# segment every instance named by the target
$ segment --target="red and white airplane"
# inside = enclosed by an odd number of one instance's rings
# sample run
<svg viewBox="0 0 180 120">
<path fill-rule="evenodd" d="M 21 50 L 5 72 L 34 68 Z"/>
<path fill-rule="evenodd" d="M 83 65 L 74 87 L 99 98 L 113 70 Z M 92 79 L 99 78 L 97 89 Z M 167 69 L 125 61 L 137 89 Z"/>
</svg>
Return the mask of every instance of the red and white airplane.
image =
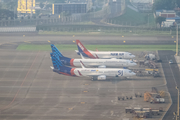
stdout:
<svg viewBox="0 0 180 120">
<path fill-rule="evenodd" d="M 111 67 L 115 68 L 116 66 L 116 68 L 125 67 L 131 67 L 137 65 L 136 63 L 130 60 L 124 59 L 84 59 L 84 58 L 81 54 L 82 59 L 74 59 L 63 56 L 61 52 L 57 49 L 55 45 L 51 44 L 51 48 L 53 53 L 60 59 L 60 63 L 61 61 L 64 65 L 69 66 L 76 67 L 80 67 L 82 62 L 83 65 L 87 67 L 95 67 L 102 68 Z M 81 61 L 81 63 L 79 62 Z"/>
<path fill-rule="evenodd" d="M 112 51 L 111 52 L 107 51 L 95 51 L 87 50 L 82 43 L 78 40 L 76 40 L 76 45 L 77 43 L 78 50 L 75 50 L 79 56 L 81 54 L 85 57 L 86 57 L 94 59 L 110 59 L 114 58 L 119 59 L 131 59 L 135 57 L 136 56 L 128 52 Z"/>
</svg>

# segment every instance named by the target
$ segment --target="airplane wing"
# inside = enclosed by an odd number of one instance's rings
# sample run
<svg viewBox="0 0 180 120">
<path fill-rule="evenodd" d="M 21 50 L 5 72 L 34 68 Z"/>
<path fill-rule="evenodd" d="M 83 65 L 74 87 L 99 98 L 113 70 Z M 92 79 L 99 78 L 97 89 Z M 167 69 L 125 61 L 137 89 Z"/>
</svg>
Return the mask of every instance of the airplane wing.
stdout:
<svg viewBox="0 0 180 120">
<path fill-rule="evenodd" d="M 80 62 L 81 66 L 84 70 L 85 66 L 81 60 Z"/>
<path fill-rule="evenodd" d="M 85 59 L 81 53 L 80 54 L 81 58 L 84 59 Z"/>
</svg>

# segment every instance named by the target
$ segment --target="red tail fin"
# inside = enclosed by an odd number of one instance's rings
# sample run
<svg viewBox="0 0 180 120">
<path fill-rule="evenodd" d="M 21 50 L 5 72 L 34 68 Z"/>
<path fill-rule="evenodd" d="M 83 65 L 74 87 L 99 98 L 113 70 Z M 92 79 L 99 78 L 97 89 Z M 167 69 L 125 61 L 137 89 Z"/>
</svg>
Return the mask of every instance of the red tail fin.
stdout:
<svg viewBox="0 0 180 120">
<path fill-rule="evenodd" d="M 76 43 L 78 47 L 79 52 L 84 52 L 88 51 L 84 46 L 79 40 L 76 40 Z"/>
<path fill-rule="evenodd" d="M 76 43 L 79 51 L 83 56 L 95 59 L 97 58 L 93 56 L 83 45 L 79 40 L 76 40 Z"/>
</svg>

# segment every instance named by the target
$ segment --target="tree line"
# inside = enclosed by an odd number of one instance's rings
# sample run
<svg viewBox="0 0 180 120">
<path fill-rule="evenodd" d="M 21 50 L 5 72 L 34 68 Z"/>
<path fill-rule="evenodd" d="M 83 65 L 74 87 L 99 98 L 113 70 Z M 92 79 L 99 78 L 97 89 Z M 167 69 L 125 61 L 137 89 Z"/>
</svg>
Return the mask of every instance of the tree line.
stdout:
<svg viewBox="0 0 180 120">
<path fill-rule="evenodd" d="M 153 7 L 154 12 L 156 10 L 163 10 L 161 9 L 170 10 L 174 10 L 172 9 L 180 7 L 180 0 L 155 0 L 155 4 L 154 2 Z"/>
</svg>

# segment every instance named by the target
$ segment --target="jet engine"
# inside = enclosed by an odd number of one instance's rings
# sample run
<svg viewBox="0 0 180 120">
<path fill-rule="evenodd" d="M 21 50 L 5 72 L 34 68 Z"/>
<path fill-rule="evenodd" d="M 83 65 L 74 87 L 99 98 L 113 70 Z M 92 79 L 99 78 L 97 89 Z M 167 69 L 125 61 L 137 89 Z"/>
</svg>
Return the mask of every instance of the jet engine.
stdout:
<svg viewBox="0 0 180 120">
<path fill-rule="evenodd" d="M 106 66 L 105 65 L 102 65 L 98 66 L 98 68 L 106 68 Z"/>
<path fill-rule="evenodd" d="M 106 76 L 105 75 L 101 75 L 97 77 L 97 80 L 106 80 Z"/>
</svg>

